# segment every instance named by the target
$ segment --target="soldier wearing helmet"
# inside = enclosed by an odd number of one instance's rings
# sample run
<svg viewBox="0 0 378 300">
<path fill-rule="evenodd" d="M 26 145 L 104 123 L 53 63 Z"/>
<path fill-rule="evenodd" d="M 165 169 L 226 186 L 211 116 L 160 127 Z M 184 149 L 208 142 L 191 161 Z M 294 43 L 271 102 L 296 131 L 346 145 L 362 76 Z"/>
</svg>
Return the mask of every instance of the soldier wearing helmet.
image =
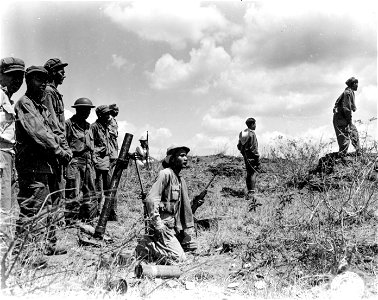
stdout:
<svg viewBox="0 0 378 300">
<path fill-rule="evenodd" d="M 146 166 L 147 162 L 150 158 L 146 157 L 148 156 L 148 143 L 147 136 L 143 134 L 139 139 L 140 145 L 137 146 L 135 152 L 135 156 L 136 162 L 139 166 L 143 167 Z"/>
<path fill-rule="evenodd" d="M 68 165 L 65 173 L 66 181 L 66 210 L 65 214 L 66 224 L 71 223 L 78 219 L 83 221 L 87 221 L 92 219 L 98 214 L 96 192 L 94 181 L 94 168 L 92 159 L 94 148 L 93 136 L 90 130 L 90 124 L 85 120 L 89 117 L 91 109 L 95 107 L 90 99 L 86 98 L 78 98 L 72 106 L 76 110 L 76 114 L 65 122 L 65 129 L 67 141 L 74 156 Z"/>
</svg>

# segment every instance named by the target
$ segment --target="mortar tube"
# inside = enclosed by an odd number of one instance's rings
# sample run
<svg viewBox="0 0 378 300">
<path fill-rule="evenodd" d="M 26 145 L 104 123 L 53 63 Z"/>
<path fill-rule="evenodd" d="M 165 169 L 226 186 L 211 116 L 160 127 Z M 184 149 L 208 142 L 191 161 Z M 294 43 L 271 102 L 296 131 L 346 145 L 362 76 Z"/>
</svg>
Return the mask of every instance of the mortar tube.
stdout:
<svg viewBox="0 0 378 300">
<path fill-rule="evenodd" d="M 138 264 L 135 268 L 135 274 L 137 278 L 141 278 L 147 276 L 155 278 L 178 278 L 181 276 L 182 272 L 179 266 L 169 265 L 146 265 L 148 264 L 140 263 L 142 264 Z"/>
<path fill-rule="evenodd" d="M 119 183 L 124 169 L 127 169 L 130 157 L 129 156 L 129 150 L 132 141 L 133 135 L 127 132 L 124 137 L 123 143 L 121 147 L 119 155 L 111 179 L 109 191 L 105 191 L 105 200 L 103 206 L 94 235 L 95 238 L 102 239 L 105 232 L 107 222 L 110 214 L 110 210 L 113 202 L 116 195 Z"/>
</svg>

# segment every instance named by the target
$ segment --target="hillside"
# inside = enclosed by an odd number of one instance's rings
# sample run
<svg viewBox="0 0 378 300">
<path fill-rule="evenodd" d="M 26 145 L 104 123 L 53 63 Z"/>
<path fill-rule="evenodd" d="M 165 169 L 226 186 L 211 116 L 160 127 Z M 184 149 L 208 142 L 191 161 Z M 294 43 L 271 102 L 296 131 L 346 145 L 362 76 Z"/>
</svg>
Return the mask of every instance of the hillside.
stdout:
<svg viewBox="0 0 378 300">
<path fill-rule="evenodd" d="M 258 199 L 262 205 L 250 212 L 244 196 L 244 163 L 241 157 L 218 155 L 189 157 L 189 167 L 182 172 L 187 182 L 191 198 L 199 193 L 221 168 L 222 174 L 217 175 L 208 190 L 205 204 L 196 211 L 196 219 L 211 219 L 211 228 L 196 227 L 200 246 L 197 255 L 190 255 L 188 261 L 180 266 L 183 273 L 179 278 L 165 280 L 158 278 L 136 278 L 133 270 L 139 260 L 131 255 L 143 228 L 143 212 L 140 197 L 140 186 L 133 162 L 124 172 L 118 192 L 119 222 L 108 222 L 107 235 L 114 241 L 99 248 L 82 244 L 78 238 L 78 229 L 64 226 L 59 229 L 60 242 L 69 249 L 68 255 L 49 257 L 48 268 L 36 271 L 16 265 L 7 283 L 11 289 L 4 292 L 9 296 L 34 298 L 48 295 L 54 298 L 64 297 L 93 298 L 137 299 L 147 297 L 158 299 L 164 296 L 170 298 L 213 299 L 254 298 L 265 299 L 280 298 L 312 299 L 327 298 L 329 291 L 329 283 L 343 257 L 351 257 L 349 268 L 359 274 L 364 280 L 366 287 L 364 297 L 369 298 L 377 296 L 378 248 L 378 198 L 375 163 L 376 156 L 349 159 L 345 164 L 337 164 L 332 174 L 309 175 L 309 171 L 316 166 L 317 160 L 313 158 L 306 160 L 300 157 L 270 157 L 262 160 L 263 173 L 258 176 Z M 150 187 L 161 166 L 156 162 L 150 170 L 141 170 L 142 182 L 146 191 Z M 128 290 L 125 295 L 114 287 L 114 282 L 121 278 L 126 279 Z M 118 260 L 119 252 L 124 261 Z"/>
</svg>

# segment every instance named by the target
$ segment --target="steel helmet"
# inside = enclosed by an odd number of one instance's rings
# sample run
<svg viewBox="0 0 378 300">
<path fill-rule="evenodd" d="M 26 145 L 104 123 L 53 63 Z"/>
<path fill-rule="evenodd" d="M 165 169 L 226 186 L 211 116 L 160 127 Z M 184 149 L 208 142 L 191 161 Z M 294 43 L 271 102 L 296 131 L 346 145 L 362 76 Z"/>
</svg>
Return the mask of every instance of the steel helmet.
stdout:
<svg viewBox="0 0 378 300">
<path fill-rule="evenodd" d="M 73 106 L 72 106 L 73 108 L 82 107 L 88 107 L 93 108 L 95 107 L 92 103 L 90 99 L 86 98 L 80 98 L 75 101 Z"/>
<path fill-rule="evenodd" d="M 142 135 L 139 140 L 140 141 L 147 141 L 147 139 L 146 135 Z"/>
</svg>

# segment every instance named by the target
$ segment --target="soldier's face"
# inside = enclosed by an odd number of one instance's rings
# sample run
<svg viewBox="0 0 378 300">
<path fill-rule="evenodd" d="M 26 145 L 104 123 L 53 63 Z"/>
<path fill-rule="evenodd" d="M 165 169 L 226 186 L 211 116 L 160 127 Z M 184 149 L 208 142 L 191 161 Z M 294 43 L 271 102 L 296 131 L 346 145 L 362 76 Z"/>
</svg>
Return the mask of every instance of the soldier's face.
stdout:
<svg viewBox="0 0 378 300">
<path fill-rule="evenodd" d="M 62 69 L 58 69 L 55 74 L 55 82 L 58 84 L 62 84 L 65 78 L 66 78 L 65 73 L 65 72 L 64 68 L 60 68 Z"/>
<path fill-rule="evenodd" d="M 358 82 L 354 82 L 351 87 L 353 89 L 351 90 L 357 91 L 358 87 Z"/>
<path fill-rule="evenodd" d="M 40 73 L 36 73 L 30 78 L 30 82 L 28 79 L 28 90 L 30 90 L 36 97 L 40 98 L 42 97 L 46 87 L 47 81 L 47 76 Z"/>
<path fill-rule="evenodd" d="M 11 94 L 13 94 L 19 90 L 23 82 L 24 74 L 24 72 L 20 71 L 13 71 L 15 72 L 11 72 L 4 74 L 3 75 L 3 85 L 7 87 L 8 92 Z"/>
<path fill-rule="evenodd" d="M 180 150 L 182 151 L 177 152 L 175 156 L 175 159 L 174 164 L 176 168 L 181 169 L 186 168 L 187 166 L 187 160 L 188 162 L 187 154 L 184 150 Z"/>
<path fill-rule="evenodd" d="M 89 117 L 91 109 L 90 107 L 77 107 L 76 110 L 76 114 L 80 119 L 85 120 Z"/>
</svg>

